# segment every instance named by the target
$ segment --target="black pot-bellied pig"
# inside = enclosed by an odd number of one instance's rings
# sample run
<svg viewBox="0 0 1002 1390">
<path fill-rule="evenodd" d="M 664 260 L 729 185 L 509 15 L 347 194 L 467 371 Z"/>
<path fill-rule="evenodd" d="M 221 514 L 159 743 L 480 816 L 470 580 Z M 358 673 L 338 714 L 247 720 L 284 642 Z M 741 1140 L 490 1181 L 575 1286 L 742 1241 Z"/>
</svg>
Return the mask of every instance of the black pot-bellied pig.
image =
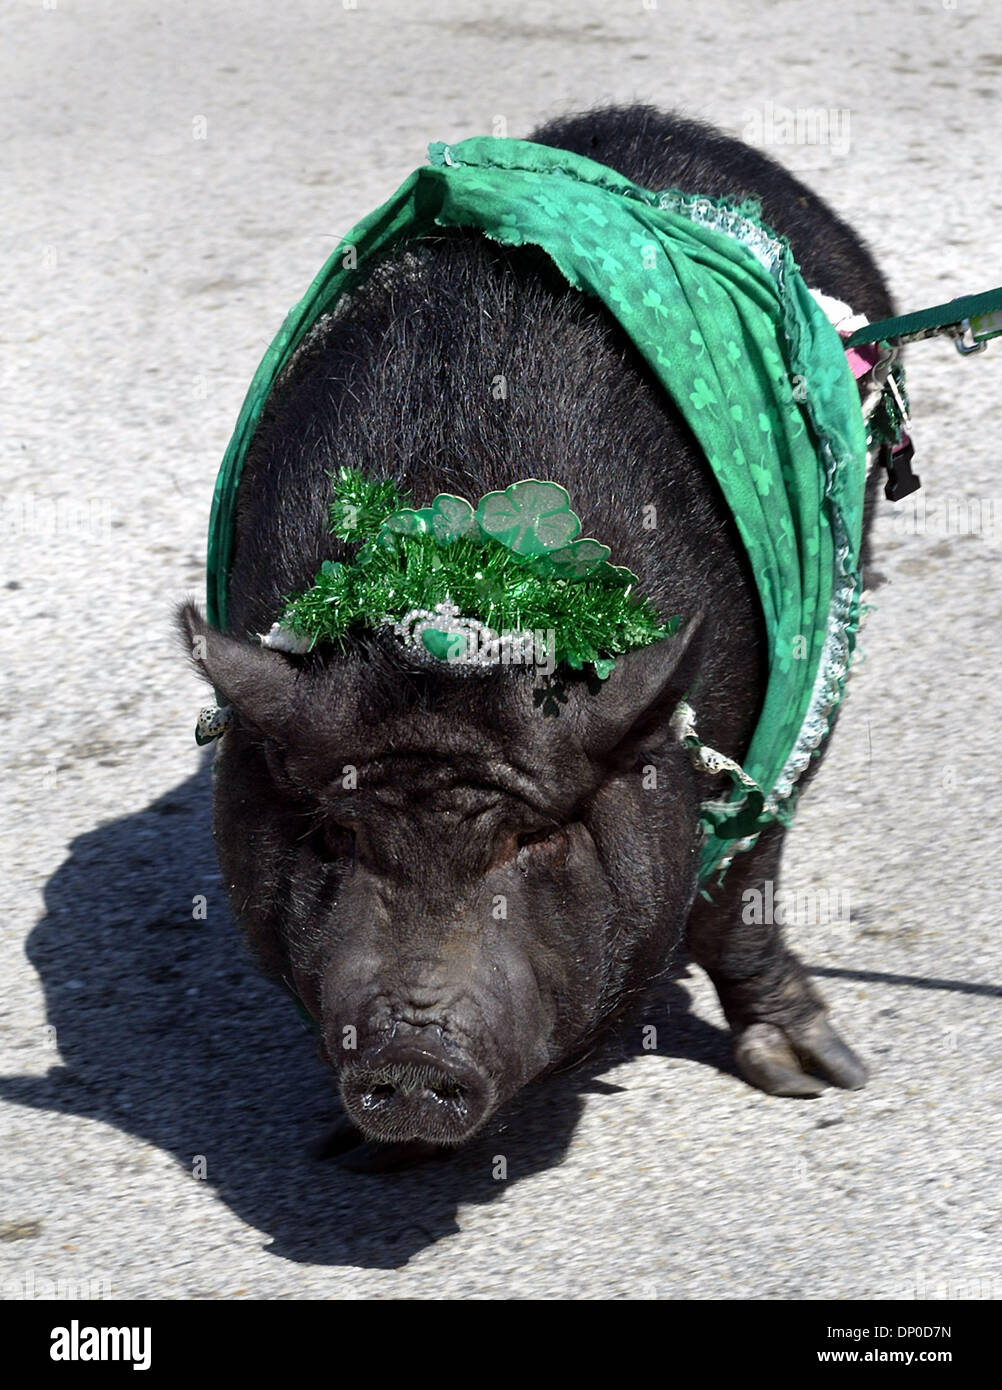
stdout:
<svg viewBox="0 0 1002 1390">
<path fill-rule="evenodd" d="M 525 1083 L 573 1056 L 686 949 L 716 985 L 745 1078 L 772 1094 L 799 1096 L 864 1084 L 864 1067 L 827 1023 L 823 1004 L 773 921 L 745 921 L 749 890 L 769 895 L 795 796 L 812 774 L 839 700 L 857 619 L 867 429 L 837 332 L 817 306 L 834 300 L 873 320 L 894 312 L 885 285 L 862 243 L 818 198 L 768 158 L 700 124 L 638 106 L 558 120 L 523 141 L 472 141 L 445 148 L 336 253 L 261 365 L 217 487 L 210 558 L 210 622 L 186 605 L 183 632 L 220 705 L 202 720 L 205 738 L 224 731 L 215 760 L 216 844 L 235 914 L 263 969 L 290 986 L 315 1022 L 356 1134 L 408 1153 L 462 1142 Z"/>
</svg>

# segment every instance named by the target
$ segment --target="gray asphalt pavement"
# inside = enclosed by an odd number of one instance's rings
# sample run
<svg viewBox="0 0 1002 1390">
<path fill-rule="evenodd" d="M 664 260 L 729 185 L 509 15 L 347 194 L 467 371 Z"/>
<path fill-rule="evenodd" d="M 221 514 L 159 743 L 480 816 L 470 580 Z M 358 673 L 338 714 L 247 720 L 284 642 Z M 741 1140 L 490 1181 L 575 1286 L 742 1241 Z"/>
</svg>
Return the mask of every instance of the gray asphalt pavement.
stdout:
<svg viewBox="0 0 1002 1390">
<path fill-rule="evenodd" d="M 761 144 L 811 181 L 871 242 L 903 307 L 916 308 L 999 283 L 1001 15 L 990 2 L 702 3 L 393 0 L 124 4 L 98 0 L 5 5 L 0 84 L 3 183 L 0 399 L 3 495 L 3 790 L 0 1293 L 10 1297 L 80 1292 L 117 1298 L 996 1298 L 1000 1297 L 1000 908 L 998 832 L 1002 514 L 998 448 L 1002 345 L 964 361 L 943 341 L 913 347 L 909 367 L 923 510 L 881 504 L 872 611 L 837 738 L 788 843 L 786 886 L 850 903 L 849 920 L 795 924 L 789 933 L 874 1075 L 866 1091 L 803 1102 L 766 1098 L 735 1077 L 713 990 L 695 971 L 652 1003 L 661 1049 L 646 1054 L 633 1028 L 576 1071 L 525 1094 L 507 1124 L 449 1162 L 385 1179 L 350 1176 L 307 1155 L 331 1111 L 331 1083 L 289 1005 L 251 971 L 227 914 L 211 846 L 209 758 L 191 739 L 202 690 L 177 652 L 169 627 L 172 603 L 202 589 L 205 532 L 214 475 L 253 370 L 281 320 L 347 227 L 382 201 L 423 158 L 427 141 L 484 133 L 526 135 L 541 117 L 615 99 L 675 106 Z M 812 144 L 810 112 L 844 113 Z M 508 1157 L 507 1180 L 493 1177 L 494 1155 Z"/>
</svg>

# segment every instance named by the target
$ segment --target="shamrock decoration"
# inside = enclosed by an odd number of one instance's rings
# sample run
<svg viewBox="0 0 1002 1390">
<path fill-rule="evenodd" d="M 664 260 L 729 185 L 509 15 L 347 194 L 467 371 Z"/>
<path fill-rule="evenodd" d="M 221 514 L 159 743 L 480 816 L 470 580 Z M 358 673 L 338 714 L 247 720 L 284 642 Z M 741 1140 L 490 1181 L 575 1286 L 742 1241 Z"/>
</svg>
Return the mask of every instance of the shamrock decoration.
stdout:
<svg viewBox="0 0 1002 1390">
<path fill-rule="evenodd" d="M 570 508 L 569 495 L 560 485 L 535 479 L 529 479 L 512 484 L 503 491 L 487 493 L 480 501 L 475 514 L 480 530 L 487 536 L 499 542 L 516 555 L 527 557 L 539 556 L 567 547 L 581 529 L 580 520 Z"/>
<path fill-rule="evenodd" d="M 310 650 L 320 641 L 341 641 L 352 629 L 380 627 L 390 629 L 400 641 L 439 661 L 466 668 L 536 661 L 540 633 L 553 661 L 576 671 L 590 666 L 601 680 L 614 669 L 616 655 L 673 635 L 680 619 L 661 620 L 648 600 L 636 595 L 637 578 L 628 569 L 609 564 L 610 548 L 591 537 L 580 538 L 581 522 L 571 509 L 567 492 L 557 483 L 530 478 L 481 497 L 478 505 L 453 494 L 439 493 L 428 506 L 414 507 L 410 496 L 389 482 L 373 482 L 356 470 L 344 468 L 333 478 L 332 531 L 340 539 L 359 543 L 352 561 L 323 561 L 310 590 L 288 596 L 281 622 L 262 641 L 290 653 Z"/>
<path fill-rule="evenodd" d="M 404 536 L 424 534 L 430 530 L 428 515 L 429 509 L 403 509 L 388 516 L 383 523 L 377 540 L 382 541 L 389 535 L 395 536 L 399 535 Z"/>
<path fill-rule="evenodd" d="M 432 534 L 440 544 L 447 544 L 470 533 L 474 524 L 474 512 L 470 502 L 460 497 L 443 493 L 437 495 L 430 506 L 418 509 L 404 508 L 393 513 L 384 520 L 379 539 L 385 540 L 384 532 L 394 535 Z"/>
<path fill-rule="evenodd" d="M 580 580 L 592 573 L 607 560 L 611 553 L 610 548 L 591 538 L 573 540 L 570 545 L 548 553 L 537 561 L 536 570 L 540 573 L 552 573 L 554 577 L 569 580 Z"/>
<path fill-rule="evenodd" d="M 474 527 L 474 510 L 469 501 L 460 497 L 443 493 L 436 496 L 430 509 L 431 514 L 430 521 L 432 534 L 439 543 L 445 544 L 468 534 Z"/>
</svg>

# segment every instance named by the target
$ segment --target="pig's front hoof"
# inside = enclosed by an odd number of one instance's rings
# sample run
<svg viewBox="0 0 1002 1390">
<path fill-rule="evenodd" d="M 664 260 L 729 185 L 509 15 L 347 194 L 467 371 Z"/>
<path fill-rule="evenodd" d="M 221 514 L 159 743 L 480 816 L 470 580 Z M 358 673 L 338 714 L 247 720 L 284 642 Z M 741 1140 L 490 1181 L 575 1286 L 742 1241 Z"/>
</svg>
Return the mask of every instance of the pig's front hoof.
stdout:
<svg viewBox="0 0 1002 1390">
<path fill-rule="evenodd" d="M 831 1084 L 848 1089 L 858 1089 L 866 1084 L 867 1068 L 830 1026 L 823 1014 L 818 1014 L 808 1024 L 784 1027 L 760 1022 L 749 1025 L 737 1035 L 735 1043 L 735 1060 L 745 1080 L 768 1094 L 795 1097 L 815 1097 Z"/>
</svg>

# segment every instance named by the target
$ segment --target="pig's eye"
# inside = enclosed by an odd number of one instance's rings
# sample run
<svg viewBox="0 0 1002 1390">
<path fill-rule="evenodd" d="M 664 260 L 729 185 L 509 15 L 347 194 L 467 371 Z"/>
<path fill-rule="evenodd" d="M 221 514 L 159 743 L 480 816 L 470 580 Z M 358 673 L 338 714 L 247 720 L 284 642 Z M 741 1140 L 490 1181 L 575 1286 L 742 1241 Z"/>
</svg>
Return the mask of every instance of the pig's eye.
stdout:
<svg viewBox="0 0 1002 1390">
<path fill-rule="evenodd" d="M 568 850 L 568 838 L 565 829 L 557 826 L 517 835 L 517 860 L 520 865 L 526 865 L 531 862 L 541 862 L 562 863 L 566 859 Z"/>
<path fill-rule="evenodd" d="M 535 845 L 545 844 L 548 840 L 557 836 L 562 833 L 559 829 L 545 828 L 537 831 L 518 835 L 517 844 L 519 849 L 525 848 Z"/>
<path fill-rule="evenodd" d="M 562 864 L 566 858 L 569 846 L 567 831 L 559 827 L 545 827 L 534 831 L 519 833 L 508 832 L 497 846 L 493 857 L 487 867 L 492 869 L 515 861 L 520 868 L 527 870 L 531 864 Z"/>
<path fill-rule="evenodd" d="M 310 834 L 307 842 L 310 849 L 316 857 L 325 862 L 337 862 L 354 864 L 356 853 L 356 837 L 353 829 L 328 820 L 317 825 Z"/>
</svg>

